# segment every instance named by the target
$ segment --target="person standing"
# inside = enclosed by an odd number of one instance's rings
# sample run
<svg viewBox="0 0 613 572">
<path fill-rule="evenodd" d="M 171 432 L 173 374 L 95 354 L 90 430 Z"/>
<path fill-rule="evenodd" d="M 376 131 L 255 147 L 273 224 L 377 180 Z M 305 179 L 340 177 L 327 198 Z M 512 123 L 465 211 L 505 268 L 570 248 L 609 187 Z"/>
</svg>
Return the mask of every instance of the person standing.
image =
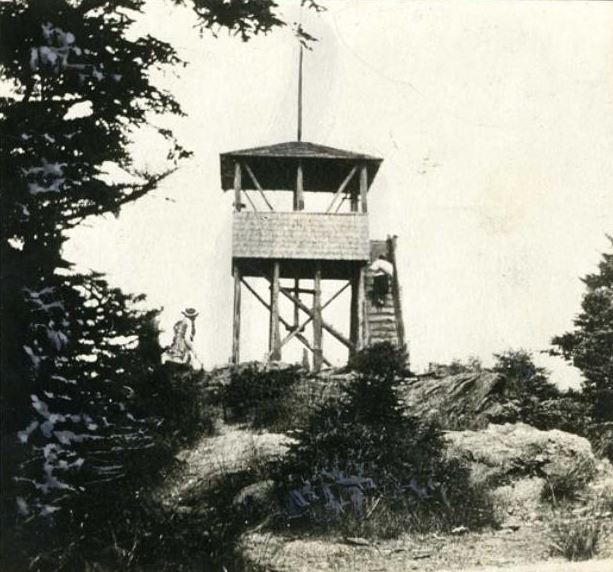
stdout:
<svg viewBox="0 0 613 572">
<path fill-rule="evenodd" d="M 373 274 L 373 287 L 372 296 L 374 305 L 380 307 L 384 306 L 387 295 L 389 291 L 390 281 L 394 274 L 394 268 L 392 263 L 388 260 L 386 256 L 382 254 L 371 264 L 370 269 Z"/>
<path fill-rule="evenodd" d="M 193 344 L 196 332 L 195 323 L 198 313 L 194 308 L 187 308 L 182 311 L 183 318 L 176 322 L 173 328 L 173 339 L 171 345 L 164 355 L 165 361 L 188 365 L 193 365 L 197 360 L 194 351 Z"/>
</svg>

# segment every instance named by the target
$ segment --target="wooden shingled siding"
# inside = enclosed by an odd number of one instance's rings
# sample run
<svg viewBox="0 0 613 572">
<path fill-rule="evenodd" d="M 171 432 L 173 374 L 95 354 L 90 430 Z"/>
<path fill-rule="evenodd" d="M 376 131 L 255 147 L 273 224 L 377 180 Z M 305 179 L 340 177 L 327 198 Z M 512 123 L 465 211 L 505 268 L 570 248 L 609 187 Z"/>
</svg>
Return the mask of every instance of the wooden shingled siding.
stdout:
<svg viewBox="0 0 613 572">
<path fill-rule="evenodd" d="M 361 213 L 326 214 L 321 213 L 287 212 L 236 212 L 233 221 L 233 258 L 256 258 L 367 261 L 370 255 L 370 246 L 368 232 L 368 216 Z"/>
</svg>

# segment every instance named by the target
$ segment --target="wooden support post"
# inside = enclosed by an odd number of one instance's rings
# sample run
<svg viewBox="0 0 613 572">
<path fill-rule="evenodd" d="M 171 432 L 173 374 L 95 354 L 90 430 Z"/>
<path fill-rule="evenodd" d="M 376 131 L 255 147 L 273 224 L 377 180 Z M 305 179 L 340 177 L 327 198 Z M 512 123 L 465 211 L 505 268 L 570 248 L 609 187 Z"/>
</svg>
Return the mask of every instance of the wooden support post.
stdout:
<svg viewBox="0 0 613 572">
<path fill-rule="evenodd" d="M 236 263 L 233 267 L 234 287 L 233 327 L 232 360 L 232 364 L 237 365 L 240 359 L 240 325 L 241 317 L 240 313 L 241 309 L 241 280 L 240 271 Z"/>
<path fill-rule="evenodd" d="M 303 169 L 302 164 L 299 160 L 297 168 L 296 187 L 294 194 L 294 198 L 293 209 L 296 211 L 300 211 L 304 210 L 304 192 L 303 173 Z"/>
<path fill-rule="evenodd" d="M 369 337 L 366 303 L 366 266 L 364 265 L 360 267 L 358 279 L 357 304 L 357 326 L 358 332 L 357 349 L 358 351 L 364 348 L 367 344 Z"/>
<path fill-rule="evenodd" d="M 362 212 L 367 214 L 367 203 L 368 181 L 368 173 L 366 165 L 362 165 L 360 173 L 360 198 L 362 206 Z"/>
<path fill-rule="evenodd" d="M 355 186 L 352 187 L 350 194 L 350 211 L 353 212 L 358 212 L 359 208 L 359 189 Z"/>
<path fill-rule="evenodd" d="M 349 353 L 350 357 L 354 356 L 360 345 L 359 341 L 360 337 L 359 310 L 359 288 L 360 272 L 357 268 L 351 279 L 351 293 L 350 316 L 350 341 L 353 343 L 354 347 L 350 349 Z"/>
<path fill-rule="evenodd" d="M 315 272 L 314 281 L 313 316 L 313 343 L 314 349 L 313 368 L 315 372 L 321 371 L 323 352 L 323 324 L 322 315 L 321 292 L 321 265 L 317 263 Z"/>
<path fill-rule="evenodd" d="M 241 183 L 242 174 L 240 162 L 236 161 L 234 165 L 234 211 L 240 212 L 242 207 L 241 194 L 242 181 Z"/>
<path fill-rule="evenodd" d="M 294 327 L 298 329 L 300 316 L 298 304 L 294 303 Z M 296 298 L 299 298 L 300 292 L 300 281 L 297 277 L 294 281 L 294 289 L 293 293 Z"/>
<path fill-rule="evenodd" d="M 278 361 L 281 359 L 280 342 L 279 315 L 279 303 L 280 281 L 280 263 L 277 259 L 273 264 L 271 292 L 270 315 L 269 351 L 272 361 Z"/>
</svg>

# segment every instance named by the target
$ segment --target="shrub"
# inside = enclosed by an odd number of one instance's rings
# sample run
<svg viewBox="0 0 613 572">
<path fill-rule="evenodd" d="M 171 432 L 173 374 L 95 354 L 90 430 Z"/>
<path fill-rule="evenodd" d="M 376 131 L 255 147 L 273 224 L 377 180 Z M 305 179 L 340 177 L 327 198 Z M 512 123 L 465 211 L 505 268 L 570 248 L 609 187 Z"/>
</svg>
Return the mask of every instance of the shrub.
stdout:
<svg viewBox="0 0 613 572">
<path fill-rule="evenodd" d="M 173 445 L 184 445 L 188 444 L 204 434 L 210 434 L 214 432 L 216 419 L 220 418 L 220 413 L 207 392 L 207 386 L 209 374 L 193 370 L 187 366 L 167 362 L 164 366 L 164 373 L 153 381 L 151 391 L 148 397 L 150 403 L 146 404 L 149 411 L 154 411 L 160 419 L 164 429 L 163 432 Z"/>
<path fill-rule="evenodd" d="M 319 409 L 305 429 L 295 433 L 296 441 L 274 470 L 277 491 L 289 523 L 326 528 L 330 526 L 363 534 L 387 537 L 408 529 L 444 529 L 460 524 L 480 525 L 491 518 L 486 499 L 476 494 L 468 483 L 468 470 L 458 462 L 445 458 L 441 431 L 434 424 L 421 422 L 408 414 L 398 398 L 396 390 L 406 363 L 403 350 L 382 343 L 358 354 L 350 363 L 359 373 L 345 388 L 340 400 L 330 401 Z"/>
<path fill-rule="evenodd" d="M 549 477 L 543 489 L 543 499 L 548 501 L 555 505 L 564 501 L 572 501 L 577 500 L 585 489 L 588 483 L 593 477 L 594 471 L 594 467 L 591 459 L 587 458 L 577 464 L 566 467 L 564 472 Z"/>
<path fill-rule="evenodd" d="M 301 378 L 301 370 L 296 366 L 291 366 L 286 368 L 272 369 L 256 362 L 235 368 L 231 371 L 229 383 L 222 391 L 221 398 L 226 413 L 236 421 L 249 421 L 255 429 L 266 428 L 278 430 L 288 429 L 292 421 L 291 408 L 292 401 L 291 396 L 293 387 Z"/>
<path fill-rule="evenodd" d="M 508 397 L 524 400 L 535 398 L 542 400 L 560 397 L 559 389 L 548 378 L 548 372 L 544 368 L 538 367 L 534 364 L 531 354 L 524 350 L 509 350 L 500 354 L 494 354 L 496 361 L 493 370 L 504 383 L 505 392 Z"/>
<path fill-rule="evenodd" d="M 609 461 L 613 462 L 613 422 L 602 422 L 600 423 L 592 423 L 588 425 L 585 431 L 585 435 L 590 441 L 595 455 L 609 459 Z"/>
<path fill-rule="evenodd" d="M 520 412 L 523 421 L 541 430 L 557 429 L 586 436 L 587 426 L 589 420 L 587 403 L 581 399 L 581 395 L 570 391 L 557 397 L 540 401 L 535 399 L 530 401 L 529 407 L 524 407 Z"/>
<path fill-rule="evenodd" d="M 550 549 L 553 555 L 560 555 L 571 561 L 586 560 L 593 558 L 598 554 L 601 540 L 602 540 L 604 529 L 602 522 L 585 518 L 580 519 L 572 518 L 557 520 L 551 527 L 550 533 L 551 537 Z"/>
<path fill-rule="evenodd" d="M 518 350 L 509 350 L 500 354 L 494 354 L 496 362 L 492 370 L 498 374 L 498 382 L 501 395 L 514 406 L 514 413 L 508 421 L 521 421 L 541 429 L 548 429 L 557 428 L 567 430 L 576 426 L 572 418 L 580 409 L 580 401 L 573 399 L 572 394 L 567 400 L 554 383 L 549 380 L 547 369 L 535 366 L 531 354 L 523 349 Z"/>
<path fill-rule="evenodd" d="M 396 375 L 409 372 L 407 364 L 408 359 L 404 348 L 399 348 L 388 342 L 380 342 L 362 351 L 358 352 L 350 358 L 348 365 L 350 369 L 362 374 L 369 375 L 383 376 L 388 375 Z"/>
</svg>

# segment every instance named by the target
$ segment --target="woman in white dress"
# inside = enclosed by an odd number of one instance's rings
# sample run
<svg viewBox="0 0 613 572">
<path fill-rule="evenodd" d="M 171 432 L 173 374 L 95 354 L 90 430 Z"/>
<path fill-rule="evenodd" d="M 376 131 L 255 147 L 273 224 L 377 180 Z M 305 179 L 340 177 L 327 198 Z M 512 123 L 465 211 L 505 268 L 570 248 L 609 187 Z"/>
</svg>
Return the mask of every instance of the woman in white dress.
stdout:
<svg viewBox="0 0 613 572">
<path fill-rule="evenodd" d="M 193 343 L 196 331 L 195 326 L 195 322 L 198 312 L 193 308 L 187 308 L 181 312 L 183 316 L 173 327 L 173 340 L 170 347 L 165 353 L 165 361 L 189 365 L 193 365 L 196 360 L 193 347 Z"/>
</svg>

